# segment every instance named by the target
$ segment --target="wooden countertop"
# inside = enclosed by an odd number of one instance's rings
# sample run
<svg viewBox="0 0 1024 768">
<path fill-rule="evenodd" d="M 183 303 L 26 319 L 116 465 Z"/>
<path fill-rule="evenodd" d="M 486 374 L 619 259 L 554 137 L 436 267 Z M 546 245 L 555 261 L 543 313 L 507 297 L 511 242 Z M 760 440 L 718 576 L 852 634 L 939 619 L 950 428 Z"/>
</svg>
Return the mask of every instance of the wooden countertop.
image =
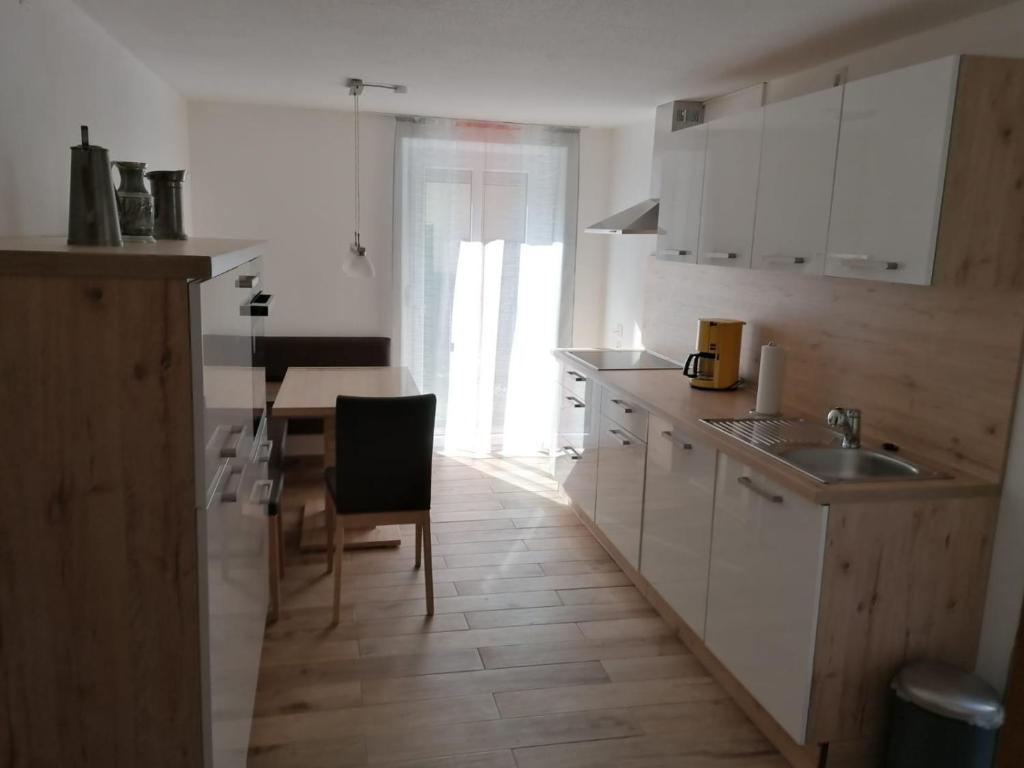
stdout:
<svg viewBox="0 0 1024 768">
<path fill-rule="evenodd" d="M 804 497 L 821 504 L 891 500 L 986 496 L 998 496 L 1000 485 L 939 466 L 929 460 L 920 463 L 951 475 L 948 479 L 888 481 L 823 484 L 772 457 L 701 422 L 704 418 L 741 418 L 749 416 L 755 400 L 754 390 L 704 391 L 692 388 L 679 370 L 599 371 L 587 366 L 588 373 L 597 381 L 619 391 L 652 413 L 669 421 L 719 450 L 747 464 Z M 556 353 L 577 366 L 581 361 Z M 908 460 L 916 460 L 913 452 L 903 451 Z"/>
<path fill-rule="evenodd" d="M 162 240 L 155 243 L 127 243 L 121 247 L 97 246 L 68 246 L 64 237 L 22 237 L 18 238 L 0 238 L 0 275 L 11 274 L 35 276 L 112 277 L 170 279 L 205 279 L 219 275 L 262 254 L 266 242 L 257 240 L 195 238 L 183 241 Z"/>
</svg>

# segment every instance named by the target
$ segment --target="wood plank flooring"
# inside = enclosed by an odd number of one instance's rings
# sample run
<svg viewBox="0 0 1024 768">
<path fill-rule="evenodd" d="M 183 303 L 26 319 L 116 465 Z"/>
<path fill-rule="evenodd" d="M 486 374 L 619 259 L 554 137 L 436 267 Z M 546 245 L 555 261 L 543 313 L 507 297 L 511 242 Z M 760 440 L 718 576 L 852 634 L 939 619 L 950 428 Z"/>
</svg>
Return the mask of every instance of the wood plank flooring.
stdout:
<svg viewBox="0 0 1024 768">
<path fill-rule="evenodd" d="M 683 645 L 564 504 L 541 459 L 460 459 L 436 458 L 432 517 L 436 616 L 425 617 L 422 572 L 413 569 L 413 530 L 403 526 L 400 549 L 344 553 L 341 624 L 329 627 L 332 581 L 325 573 L 322 555 L 298 554 L 295 528 L 301 504 L 323 497 L 316 461 L 298 460 L 289 463 L 285 500 L 287 565 L 280 620 L 267 628 L 249 751 L 252 768 L 610 768 L 627 765 L 636 768 L 785 768 L 786 764 Z"/>
</svg>

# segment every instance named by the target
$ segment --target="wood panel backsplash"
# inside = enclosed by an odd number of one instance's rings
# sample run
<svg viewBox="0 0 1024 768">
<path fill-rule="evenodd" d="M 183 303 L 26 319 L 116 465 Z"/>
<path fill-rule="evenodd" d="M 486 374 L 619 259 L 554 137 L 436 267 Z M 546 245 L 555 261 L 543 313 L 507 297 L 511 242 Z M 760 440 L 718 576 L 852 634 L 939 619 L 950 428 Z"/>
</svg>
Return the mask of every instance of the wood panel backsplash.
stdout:
<svg viewBox="0 0 1024 768">
<path fill-rule="evenodd" d="M 740 374 L 749 381 L 757 378 L 761 345 L 773 340 L 787 352 L 782 404 L 786 413 L 822 421 L 829 407 L 838 405 L 862 408 L 864 437 L 873 443 L 889 441 L 923 457 L 991 479 L 1002 476 L 1021 367 L 1022 340 L 1024 336 L 1024 297 L 1019 291 L 956 287 L 922 287 L 667 262 L 651 259 L 645 293 L 644 346 L 681 361 L 694 347 L 699 317 L 725 317 L 745 320 Z"/>
</svg>

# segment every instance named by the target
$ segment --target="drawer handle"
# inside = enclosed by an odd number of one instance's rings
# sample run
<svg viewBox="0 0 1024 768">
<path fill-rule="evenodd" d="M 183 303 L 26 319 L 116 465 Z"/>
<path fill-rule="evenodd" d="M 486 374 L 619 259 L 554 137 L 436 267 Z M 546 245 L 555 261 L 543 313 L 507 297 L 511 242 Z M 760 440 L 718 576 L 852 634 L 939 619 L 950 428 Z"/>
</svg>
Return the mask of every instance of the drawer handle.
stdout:
<svg viewBox="0 0 1024 768">
<path fill-rule="evenodd" d="M 257 461 L 260 463 L 269 463 L 273 451 L 274 441 L 270 440 L 267 440 L 260 445 L 257 456 Z"/>
<path fill-rule="evenodd" d="M 609 401 L 620 407 L 626 414 L 633 413 L 633 409 L 632 405 L 620 399 L 614 399 L 614 398 Z"/>
<path fill-rule="evenodd" d="M 563 451 L 570 453 L 570 460 L 577 461 L 581 459 L 581 456 L 578 451 L 571 446 L 564 446 Z"/>
<path fill-rule="evenodd" d="M 267 294 L 260 292 L 251 298 L 251 300 L 242 305 L 240 309 L 240 315 L 245 316 L 266 317 L 270 315 L 270 309 L 274 298 L 271 294 Z"/>
<path fill-rule="evenodd" d="M 244 426 L 236 426 L 231 427 L 220 449 L 219 454 L 221 458 L 236 458 L 238 455 L 238 450 L 245 430 Z"/>
<path fill-rule="evenodd" d="M 260 279 L 259 275 L 240 275 L 236 281 L 236 287 L 243 288 L 252 288 L 257 287 L 260 283 Z"/>
<path fill-rule="evenodd" d="M 573 377 L 576 382 L 585 382 L 588 380 L 579 373 L 573 370 L 567 370 L 566 375 Z"/>
<path fill-rule="evenodd" d="M 573 396 L 566 396 L 566 400 L 572 402 L 574 408 L 585 408 L 585 403 L 577 398 Z"/>
<path fill-rule="evenodd" d="M 794 256 L 786 254 L 772 254 L 764 257 L 765 262 L 773 264 L 785 264 L 789 263 L 797 265 L 803 265 L 807 263 L 807 258 L 803 256 Z"/>
<path fill-rule="evenodd" d="M 263 479 L 254 483 L 252 491 L 250 495 L 250 501 L 255 504 L 262 506 L 269 506 L 273 498 L 275 481 L 271 479 Z"/>
<path fill-rule="evenodd" d="M 773 503 L 781 504 L 785 501 L 782 496 L 771 493 L 757 486 L 750 477 L 744 476 L 737 477 L 737 483 L 748 489 L 752 492 Z"/>
<path fill-rule="evenodd" d="M 230 503 L 237 502 L 244 475 L 244 466 L 230 469 L 222 492 L 220 498 L 221 502 Z"/>
<path fill-rule="evenodd" d="M 620 430 L 614 429 L 610 429 L 609 433 L 616 437 L 622 446 L 627 446 L 631 445 L 631 441 L 623 436 L 623 434 Z"/>
<path fill-rule="evenodd" d="M 693 444 L 686 442 L 681 442 L 675 439 L 672 431 L 666 430 L 661 432 L 661 435 L 670 442 L 679 447 L 685 450 L 693 450 Z"/>
<path fill-rule="evenodd" d="M 738 254 L 734 252 L 705 252 L 705 257 L 710 259 L 723 260 L 734 260 L 738 258 Z"/>
</svg>

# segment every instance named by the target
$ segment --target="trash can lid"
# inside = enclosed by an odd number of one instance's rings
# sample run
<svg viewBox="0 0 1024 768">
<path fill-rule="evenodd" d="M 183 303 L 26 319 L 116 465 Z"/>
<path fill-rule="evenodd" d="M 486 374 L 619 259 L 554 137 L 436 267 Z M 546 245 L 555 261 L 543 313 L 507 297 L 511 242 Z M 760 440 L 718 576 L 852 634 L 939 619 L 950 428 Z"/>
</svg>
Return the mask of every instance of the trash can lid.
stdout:
<svg viewBox="0 0 1024 768">
<path fill-rule="evenodd" d="M 973 726 L 989 730 L 1000 728 L 1004 719 L 1004 710 L 998 695 L 994 689 L 978 677 L 949 664 L 934 662 L 916 662 L 902 668 L 892 682 L 891 687 L 899 697 L 937 715 L 965 722 Z"/>
</svg>

